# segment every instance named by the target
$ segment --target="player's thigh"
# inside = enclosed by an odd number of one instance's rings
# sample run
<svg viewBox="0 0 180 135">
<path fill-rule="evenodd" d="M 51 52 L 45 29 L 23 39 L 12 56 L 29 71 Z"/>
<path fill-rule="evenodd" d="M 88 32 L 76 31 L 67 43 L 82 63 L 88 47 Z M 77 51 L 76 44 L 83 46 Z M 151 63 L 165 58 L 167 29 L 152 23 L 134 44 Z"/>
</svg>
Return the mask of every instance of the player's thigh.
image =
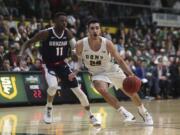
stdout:
<svg viewBox="0 0 180 135">
<path fill-rule="evenodd" d="M 63 84 L 70 88 L 74 88 L 78 86 L 78 82 L 76 78 L 74 78 L 71 82 L 68 77 L 71 72 L 72 74 L 72 72 L 69 67 L 70 66 L 64 66 L 62 67 L 56 71 L 56 72 L 58 76 L 59 77 L 60 77 Z"/>
<path fill-rule="evenodd" d="M 106 73 L 106 75 L 110 80 L 112 83 L 112 85 L 114 85 L 116 89 L 122 89 L 123 87 L 123 82 L 126 77 L 127 76 L 123 73 L 121 72 L 113 72 L 111 73 Z"/>
<path fill-rule="evenodd" d="M 93 82 L 93 86 L 97 89 L 101 88 L 104 89 L 108 89 L 108 83 L 100 80 L 94 80 Z"/>
<path fill-rule="evenodd" d="M 108 90 L 108 83 L 100 80 L 93 80 L 93 85 L 96 90 L 100 92 L 107 92 Z"/>
<path fill-rule="evenodd" d="M 49 70 L 44 66 L 45 76 L 45 78 L 49 87 L 54 87 L 58 86 L 58 84 L 57 77 L 55 75 L 57 74 L 53 71 Z"/>
</svg>

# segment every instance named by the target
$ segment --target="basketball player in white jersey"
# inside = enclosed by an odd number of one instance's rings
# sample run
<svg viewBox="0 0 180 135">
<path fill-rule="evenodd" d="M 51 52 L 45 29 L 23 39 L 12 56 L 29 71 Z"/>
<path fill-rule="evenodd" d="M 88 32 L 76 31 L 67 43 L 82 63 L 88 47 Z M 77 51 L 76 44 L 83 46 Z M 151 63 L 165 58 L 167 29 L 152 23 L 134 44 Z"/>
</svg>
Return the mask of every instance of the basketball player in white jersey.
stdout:
<svg viewBox="0 0 180 135">
<path fill-rule="evenodd" d="M 147 110 L 142 103 L 140 98 L 137 93 L 131 94 L 128 93 L 123 90 L 122 85 L 123 81 L 126 77 L 127 76 L 123 73 L 125 72 L 128 76 L 134 76 L 133 72 L 132 72 L 118 53 L 115 48 L 112 42 L 109 40 L 105 38 L 100 36 L 101 31 L 100 30 L 100 24 L 97 19 L 92 19 L 87 23 L 88 29 L 88 37 L 83 38 L 83 39 L 78 41 L 76 45 L 76 52 L 78 56 L 83 62 L 83 63 L 88 70 L 92 76 L 92 81 L 94 86 L 99 93 L 103 96 L 107 103 L 108 103 L 124 116 L 124 121 L 127 122 L 131 122 L 135 120 L 135 117 L 122 106 L 120 104 L 117 98 L 109 93 L 108 90 L 109 85 L 114 85 L 117 89 L 121 89 L 134 103 L 137 107 L 140 115 L 143 119 L 146 125 L 153 125 L 153 120 L 151 116 L 148 112 Z M 119 65 L 116 65 L 110 61 L 112 56 L 116 60 Z M 121 68 L 118 67 L 120 66 Z"/>
</svg>

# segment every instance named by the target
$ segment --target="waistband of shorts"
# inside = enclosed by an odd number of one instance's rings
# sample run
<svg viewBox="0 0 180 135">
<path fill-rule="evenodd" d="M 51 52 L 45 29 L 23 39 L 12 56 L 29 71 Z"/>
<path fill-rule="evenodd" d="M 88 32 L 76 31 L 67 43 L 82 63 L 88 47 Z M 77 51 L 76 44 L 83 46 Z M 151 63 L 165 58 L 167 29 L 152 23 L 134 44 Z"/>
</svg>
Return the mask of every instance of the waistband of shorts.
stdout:
<svg viewBox="0 0 180 135">
<path fill-rule="evenodd" d="M 42 64 L 46 64 L 48 66 L 55 67 L 56 66 L 65 65 L 67 63 L 63 60 L 59 61 L 50 63 L 49 62 L 45 62 Z"/>
</svg>

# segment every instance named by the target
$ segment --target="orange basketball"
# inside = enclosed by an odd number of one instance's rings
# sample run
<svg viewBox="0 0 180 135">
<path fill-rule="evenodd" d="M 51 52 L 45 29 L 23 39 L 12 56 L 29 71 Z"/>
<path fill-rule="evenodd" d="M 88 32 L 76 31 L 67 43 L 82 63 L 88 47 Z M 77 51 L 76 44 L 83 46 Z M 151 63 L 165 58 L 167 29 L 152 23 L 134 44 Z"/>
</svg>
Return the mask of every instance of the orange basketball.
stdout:
<svg viewBox="0 0 180 135">
<path fill-rule="evenodd" d="M 141 86 L 141 81 L 138 77 L 134 76 L 130 76 L 126 78 L 125 78 L 123 82 L 123 87 L 125 91 L 131 94 L 135 93 L 139 91 Z"/>
</svg>

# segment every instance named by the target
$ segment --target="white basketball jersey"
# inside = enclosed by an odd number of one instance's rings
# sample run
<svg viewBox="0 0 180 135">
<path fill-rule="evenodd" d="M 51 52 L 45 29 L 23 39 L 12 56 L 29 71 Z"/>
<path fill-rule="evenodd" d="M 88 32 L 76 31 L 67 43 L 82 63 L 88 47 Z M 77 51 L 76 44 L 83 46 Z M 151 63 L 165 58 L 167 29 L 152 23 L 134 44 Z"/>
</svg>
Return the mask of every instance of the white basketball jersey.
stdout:
<svg viewBox="0 0 180 135">
<path fill-rule="evenodd" d="M 94 75 L 99 74 L 105 72 L 112 72 L 114 68 L 113 67 L 115 66 L 114 63 L 111 62 L 111 57 L 108 51 L 107 50 L 106 46 L 107 42 L 107 39 L 103 37 L 101 37 L 102 40 L 100 49 L 98 51 L 94 51 L 90 48 L 87 36 L 86 38 L 83 39 L 83 46 L 82 57 L 83 63 L 84 63 L 86 68 L 88 68 L 88 71 Z"/>
</svg>

